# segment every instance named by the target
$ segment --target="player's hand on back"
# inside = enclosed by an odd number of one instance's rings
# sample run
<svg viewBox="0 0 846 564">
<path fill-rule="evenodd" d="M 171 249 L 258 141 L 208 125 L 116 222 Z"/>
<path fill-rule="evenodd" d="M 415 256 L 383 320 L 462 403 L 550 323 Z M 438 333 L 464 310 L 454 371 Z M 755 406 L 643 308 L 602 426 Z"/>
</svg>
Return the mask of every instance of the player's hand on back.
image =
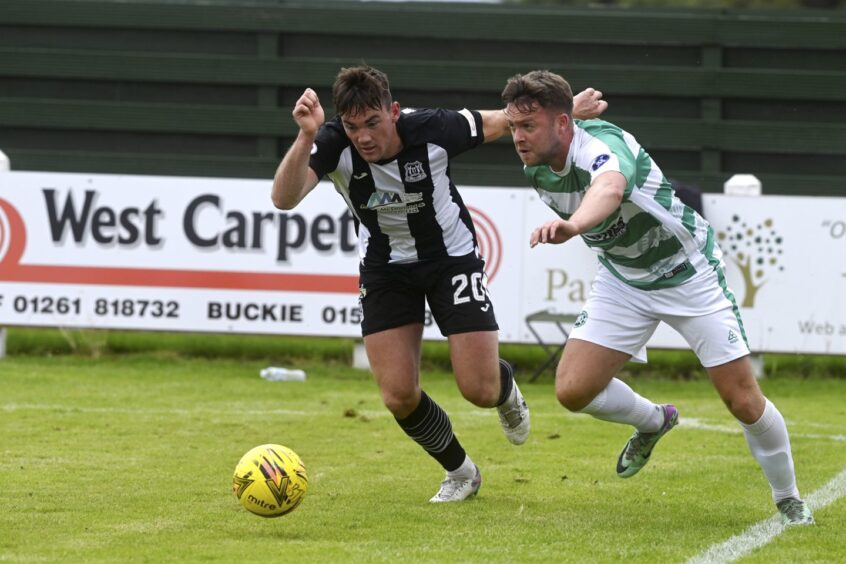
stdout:
<svg viewBox="0 0 846 564">
<path fill-rule="evenodd" d="M 295 121 L 304 134 L 314 135 L 325 120 L 325 115 L 316 92 L 312 88 L 307 88 L 295 104 L 292 114 Z"/>
<path fill-rule="evenodd" d="M 530 239 L 530 247 L 535 247 L 538 243 L 551 244 L 560 244 L 579 234 L 577 228 L 572 222 L 561 219 L 556 219 L 544 223 L 533 230 Z"/>
<path fill-rule="evenodd" d="M 602 92 L 591 88 L 587 88 L 573 97 L 573 116 L 578 119 L 590 119 L 595 118 L 602 114 L 608 107 L 608 102 L 602 99 Z"/>
</svg>

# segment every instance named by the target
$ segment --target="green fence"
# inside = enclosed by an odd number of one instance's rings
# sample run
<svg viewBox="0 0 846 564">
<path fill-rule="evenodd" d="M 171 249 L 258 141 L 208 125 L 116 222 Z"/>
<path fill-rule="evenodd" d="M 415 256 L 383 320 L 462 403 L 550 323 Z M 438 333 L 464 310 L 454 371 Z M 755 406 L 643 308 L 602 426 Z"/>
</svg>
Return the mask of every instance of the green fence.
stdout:
<svg viewBox="0 0 846 564">
<path fill-rule="evenodd" d="M 717 191 L 732 173 L 753 173 L 763 181 L 766 194 L 846 195 L 846 19 L 837 12 L 778 13 L 650 12 L 601 9 L 582 10 L 465 4 L 278 2 L 214 2 L 70 0 L 3 0 L 0 4 L 0 148 L 10 156 L 13 169 L 209 176 L 270 177 L 296 131 L 289 110 L 306 85 L 316 89 L 329 110 L 329 87 L 339 67 L 366 61 L 388 72 L 396 99 L 404 106 L 495 108 L 506 77 L 535 68 L 549 68 L 566 76 L 577 90 L 590 85 L 602 90 L 612 105 L 605 117 L 633 133 L 671 177 Z M 524 185 L 518 160 L 508 140 L 465 154 L 453 163 L 459 181 L 465 184 Z"/>
</svg>

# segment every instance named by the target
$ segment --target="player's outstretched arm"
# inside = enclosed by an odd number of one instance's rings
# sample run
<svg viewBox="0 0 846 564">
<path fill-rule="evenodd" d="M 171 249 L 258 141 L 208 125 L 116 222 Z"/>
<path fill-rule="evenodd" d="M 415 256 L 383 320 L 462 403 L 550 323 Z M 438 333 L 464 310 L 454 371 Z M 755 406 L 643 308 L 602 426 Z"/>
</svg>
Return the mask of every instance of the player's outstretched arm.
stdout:
<svg viewBox="0 0 846 564">
<path fill-rule="evenodd" d="M 573 97 L 573 109 L 572 114 L 574 118 L 583 120 L 595 118 L 602 114 L 607 108 L 608 102 L 602 99 L 602 92 L 591 88 L 587 88 Z"/>
<path fill-rule="evenodd" d="M 570 218 L 570 222 L 574 224 L 579 234 L 583 233 L 598 225 L 618 209 L 622 202 L 627 183 L 626 178 L 622 173 L 615 171 L 608 171 L 597 176 L 591 184 L 579 206 Z"/>
<path fill-rule="evenodd" d="M 591 185 L 578 208 L 568 220 L 557 219 L 546 222 L 537 227 L 530 236 L 530 247 L 535 247 L 538 243 L 549 244 L 560 244 L 591 229 L 602 222 L 616 210 L 621 204 L 626 186 L 626 177 L 616 171 L 608 171 L 598 176 Z"/>
<path fill-rule="evenodd" d="M 484 140 L 485 143 L 495 140 L 510 132 L 507 116 L 505 115 L 504 110 L 479 110 L 482 117 Z"/>
<path fill-rule="evenodd" d="M 292 115 L 300 130 L 293 144 L 289 149 L 280 163 L 274 176 L 271 198 L 275 207 L 286 210 L 294 208 L 317 184 L 319 179 L 313 170 L 308 166 L 310 153 L 317 133 L 325 118 L 323 109 L 314 90 L 307 88 L 295 104 Z"/>
</svg>

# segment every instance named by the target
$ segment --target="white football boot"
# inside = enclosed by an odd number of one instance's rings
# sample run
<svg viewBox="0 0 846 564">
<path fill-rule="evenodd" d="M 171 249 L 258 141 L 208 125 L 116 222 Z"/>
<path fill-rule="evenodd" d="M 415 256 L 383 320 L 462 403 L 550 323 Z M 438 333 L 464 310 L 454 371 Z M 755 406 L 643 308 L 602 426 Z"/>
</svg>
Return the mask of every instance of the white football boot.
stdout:
<svg viewBox="0 0 846 564">
<path fill-rule="evenodd" d="M 442 483 L 439 490 L 436 495 L 429 500 L 432 503 L 438 503 L 458 501 L 464 500 L 475 495 L 479 491 L 482 480 L 478 466 L 474 465 L 475 472 L 473 478 L 450 478 L 448 474 L 446 478 Z"/>
<path fill-rule="evenodd" d="M 530 415 L 529 410 L 524 398 L 517 385 L 516 381 L 514 381 L 511 393 L 504 403 L 497 407 L 498 414 L 503 431 L 507 439 L 513 444 L 518 445 L 525 443 L 528 437 L 530 429 Z"/>
</svg>

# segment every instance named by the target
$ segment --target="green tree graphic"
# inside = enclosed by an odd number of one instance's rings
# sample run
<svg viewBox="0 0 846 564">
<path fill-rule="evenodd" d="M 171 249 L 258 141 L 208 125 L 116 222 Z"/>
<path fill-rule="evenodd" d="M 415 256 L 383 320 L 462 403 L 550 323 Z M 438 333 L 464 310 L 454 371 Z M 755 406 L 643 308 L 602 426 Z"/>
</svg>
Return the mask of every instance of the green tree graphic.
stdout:
<svg viewBox="0 0 846 564">
<path fill-rule="evenodd" d="M 746 290 L 741 307 L 754 307 L 756 296 L 761 287 L 768 281 L 767 275 L 776 270 L 783 271 L 784 267 L 779 260 L 783 252 L 782 245 L 783 239 L 773 228 L 773 220 L 768 218 L 754 227 L 742 220 L 741 216 L 733 215 L 731 224 L 723 231 L 718 231 L 717 237 L 723 249 L 731 260 L 737 264 L 742 274 Z"/>
</svg>

